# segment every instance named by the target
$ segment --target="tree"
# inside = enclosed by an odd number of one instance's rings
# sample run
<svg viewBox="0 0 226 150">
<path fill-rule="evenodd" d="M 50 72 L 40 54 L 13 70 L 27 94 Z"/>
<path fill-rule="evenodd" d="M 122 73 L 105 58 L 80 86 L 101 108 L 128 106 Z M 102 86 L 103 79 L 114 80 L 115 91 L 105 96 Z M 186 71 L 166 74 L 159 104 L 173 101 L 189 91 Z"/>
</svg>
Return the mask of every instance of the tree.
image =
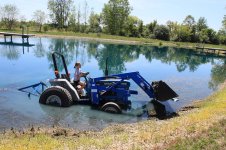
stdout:
<svg viewBox="0 0 226 150">
<path fill-rule="evenodd" d="M 207 29 L 202 29 L 199 34 L 199 38 L 200 42 L 205 43 L 209 42 L 209 38 Z"/>
<path fill-rule="evenodd" d="M 190 15 L 186 16 L 186 17 L 183 22 L 183 25 L 187 26 L 189 29 L 191 33 L 190 41 L 188 41 L 188 42 L 192 41 L 190 42 L 195 42 L 196 40 L 196 23 L 194 17 Z"/>
<path fill-rule="evenodd" d="M 15 5 L 7 4 L 9 5 L 5 5 L 2 9 L 1 16 L 2 14 L 2 21 L 5 26 L 10 30 L 11 30 L 16 23 L 19 11 L 17 7 Z"/>
<path fill-rule="evenodd" d="M 226 46 L 226 30 L 222 29 L 220 29 L 217 34 L 219 39 L 219 43 L 221 44 L 225 44 Z"/>
<path fill-rule="evenodd" d="M 178 39 L 175 41 L 183 42 L 187 42 L 191 41 L 191 33 L 192 35 L 191 31 L 188 26 L 184 25 L 180 25 L 179 29 L 177 35 L 178 33 Z"/>
<path fill-rule="evenodd" d="M 197 22 L 196 27 L 197 31 L 199 32 L 204 29 L 207 29 L 208 28 L 207 21 L 204 17 L 200 17 Z"/>
<path fill-rule="evenodd" d="M 216 32 L 212 29 L 208 28 L 209 29 L 203 29 L 200 33 L 200 41 L 205 43 L 218 44 L 219 44 L 219 38 Z"/>
<path fill-rule="evenodd" d="M 125 26 L 125 23 L 128 18 L 129 15 L 131 11 L 131 6 L 130 8 L 129 1 L 127 0 L 109 0 L 109 2 L 108 3 L 104 5 L 104 7 L 102 11 L 104 24 L 106 25 L 107 31 L 109 33 L 113 35 L 123 35 L 123 30 Z"/>
<path fill-rule="evenodd" d="M 71 11 L 71 9 L 73 5 L 73 4 L 72 0 L 49 0 L 48 3 L 48 8 L 50 12 L 50 17 L 52 20 L 53 24 L 56 24 L 58 28 L 62 29 L 63 28 L 68 25 L 69 16 Z"/>
<path fill-rule="evenodd" d="M 35 22 L 36 22 L 39 27 L 39 32 L 41 32 L 42 26 L 45 21 L 46 17 L 46 16 L 45 12 L 44 12 L 40 10 L 36 10 L 34 13 L 33 18 Z"/>
<path fill-rule="evenodd" d="M 153 34 L 154 32 L 155 27 L 158 25 L 157 22 L 157 20 L 154 20 L 154 21 L 149 24 L 148 23 L 149 34 Z"/>
<path fill-rule="evenodd" d="M 95 14 L 93 10 L 92 9 L 89 19 L 89 28 L 90 32 L 92 32 L 96 33 L 101 32 L 101 26 L 100 28 L 101 20 L 101 16 L 99 14 Z"/>
<path fill-rule="evenodd" d="M 226 15 L 224 15 L 222 23 L 223 29 L 226 30 Z"/>
<path fill-rule="evenodd" d="M 209 39 L 209 43 L 214 44 L 219 44 L 219 38 L 217 34 L 217 32 L 210 28 L 206 29 L 207 31 L 207 32 Z"/>
<path fill-rule="evenodd" d="M 0 18 L 2 18 L 2 12 L 3 14 L 2 10 L 2 7 L 0 5 Z"/>
<path fill-rule="evenodd" d="M 138 23 L 138 31 L 140 36 L 143 37 L 144 33 L 143 35 L 144 31 L 144 27 L 143 22 L 141 19 Z"/>
<path fill-rule="evenodd" d="M 85 27 L 84 25 L 84 31 L 86 31 L 87 24 L 87 20 L 88 16 L 87 18 L 88 10 L 88 4 L 86 0 L 85 0 L 84 5 L 84 15 L 83 13 L 84 17 L 84 23 Z"/>
<path fill-rule="evenodd" d="M 192 28 L 195 24 L 195 20 L 193 16 L 189 15 L 187 16 L 186 17 L 183 22 L 183 25 L 187 25 L 191 30 Z"/>
<path fill-rule="evenodd" d="M 178 22 L 167 21 L 167 23 L 166 23 L 170 33 L 170 40 L 174 41 L 178 40 L 178 35 L 180 27 L 180 24 L 176 23 Z"/>
<path fill-rule="evenodd" d="M 166 41 L 169 40 L 170 35 L 169 30 L 166 26 L 162 25 L 157 26 L 154 30 L 154 34 L 157 39 L 166 40 Z"/>
<path fill-rule="evenodd" d="M 125 33 L 127 36 L 134 37 L 138 37 L 139 33 L 138 26 L 140 21 L 139 18 L 138 18 L 134 16 L 129 16 L 126 23 Z"/>
<path fill-rule="evenodd" d="M 78 6 L 77 19 L 77 31 L 80 32 L 80 26 L 81 14 L 80 5 Z"/>
<path fill-rule="evenodd" d="M 69 30 L 74 31 L 76 31 L 76 26 L 77 16 L 76 9 L 77 8 L 73 7 L 69 16 L 69 20 L 68 25 Z"/>
</svg>

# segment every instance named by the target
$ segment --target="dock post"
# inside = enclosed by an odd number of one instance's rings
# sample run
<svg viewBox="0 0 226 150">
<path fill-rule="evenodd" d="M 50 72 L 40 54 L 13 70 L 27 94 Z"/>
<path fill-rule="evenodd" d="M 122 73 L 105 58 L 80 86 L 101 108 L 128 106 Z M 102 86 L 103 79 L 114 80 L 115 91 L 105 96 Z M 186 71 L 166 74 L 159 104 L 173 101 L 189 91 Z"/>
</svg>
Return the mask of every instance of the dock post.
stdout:
<svg viewBox="0 0 226 150">
<path fill-rule="evenodd" d="M 23 55 L 24 53 L 24 45 L 22 46 L 23 48 Z"/>
<path fill-rule="evenodd" d="M 6 36 L 4 34 L 4 40 L 6 44 Z"/>
<path fill-rule="evenodd" d="M 24 27 L 22 25 L 22 35 L 24 35 Z"/>
<path fill-rule="evenodd" d="M 12 34 L 10 38 L 11 38 L 11 44 L 12 42 Z"/>
</svg>

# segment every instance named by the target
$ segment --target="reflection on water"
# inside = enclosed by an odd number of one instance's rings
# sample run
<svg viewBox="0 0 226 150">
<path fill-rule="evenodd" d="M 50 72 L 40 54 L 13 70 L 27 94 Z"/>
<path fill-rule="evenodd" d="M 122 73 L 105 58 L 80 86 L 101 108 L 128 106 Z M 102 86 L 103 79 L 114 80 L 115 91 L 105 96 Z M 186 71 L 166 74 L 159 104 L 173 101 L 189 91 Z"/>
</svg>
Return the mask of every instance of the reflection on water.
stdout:
<svg viewBox="0 0 226 150">
<path fill-rule="evenodd" d="M 209 87 L 212 89 L 217 89 L 218 86 L 226 80 L 226 60 L 223 60 L 215 64 L 211 70 L 211 80 L 209 82 Z"/>
<path fill-rule="evenodd" d="M 42 38 L 31 38 L 29 43 L 34 43 L 35 46 L 24 48 L 24 47 L 8 45 L 0 45 L 0 102 L 1 104 L 0 109 L 5 111 L 0 111 L 0 128 L 4 128 L 8 126 L 22 126 L 29 123 L 38 124 L 49 124 L 68 125 L 80 129 L 97 129 L 102 128 L 114 122 L 120 123 L 129 122 L 135 122 L 146 118 L 124 115 L 113 115 L 104 113 L 99 111 L 93 110 L 88 106 L 73 106 L 65 109 L 39 105 L 37 97 L 32 97 L 30 101 L 25 94 L 16 92 L 18 88 L 49 79 L 54 77 L 53 70 L 53 64 L 51 54 L 52 50 L 62 53 L 64 56 L 70 72 L 74 72 L 73 64 L 78 61 L 82 63 L 82 69 L 90 72 L 90 77 L 98 77 L 104 75 L 106 57 L 109 58 L 108 66 L 109 74 L 114 74 L 126 72 L 139 71 L 144 78 L 150 82 L 156 80 L 165 80 L 180 96 L 180 101 L 177 103 L 170 103 L 171 106 L 177 109 L 192 102 L 193 100 L 203 98 L 211 94 L 226 78 L 226 61 L 224 57 L 207 54 L 198 53 L 194 51 L 180 48 L 157 47 L 141 45 L 104 44 L 100 42 L 76 40 L 72 39 Z M 146 103 L 149 99 L 147 95 L 132 82 L 131 88 L 139 91 L 139 95 L 130 97 L 133 103 L 133 108 L 139 107 Z M 58 60 L 59 70 L 63 72 L 63 64 Z M 4 91 L 1 89 L 9 89 L 9 91 Z"/>
</svg>

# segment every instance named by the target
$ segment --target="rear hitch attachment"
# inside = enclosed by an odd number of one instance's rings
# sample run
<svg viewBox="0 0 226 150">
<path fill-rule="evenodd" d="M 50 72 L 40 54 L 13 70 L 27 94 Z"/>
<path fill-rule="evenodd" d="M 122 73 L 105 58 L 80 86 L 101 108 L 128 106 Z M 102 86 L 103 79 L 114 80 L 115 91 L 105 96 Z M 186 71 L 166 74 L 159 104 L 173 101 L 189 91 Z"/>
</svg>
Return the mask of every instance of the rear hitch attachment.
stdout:
<svg viewBox="0 0 226 150">
<path fill-rule="evenodd" d="M 35 96 L 39 96 L 44 90 L 47 86 L 45 83 L 41 82 L 31 85 L 18 89 L 20 91 L 28 94 L 29 99 L 31 95 Z"/>
</svg>

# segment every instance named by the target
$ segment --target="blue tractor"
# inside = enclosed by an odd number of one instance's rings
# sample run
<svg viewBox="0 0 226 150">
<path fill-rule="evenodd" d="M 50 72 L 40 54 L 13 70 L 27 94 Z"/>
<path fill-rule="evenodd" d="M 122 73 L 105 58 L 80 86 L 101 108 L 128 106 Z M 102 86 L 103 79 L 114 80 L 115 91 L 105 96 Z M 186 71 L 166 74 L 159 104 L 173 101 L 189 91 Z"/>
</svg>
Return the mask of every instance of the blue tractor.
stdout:
<svg viewBox="0 0 226 150">
<path fill-rule="evenodd" d="M 178 97 L 178 95 L 165 83 L 161 81 L 149 83 L 137 72 L 123 73 L 122 74 L 108 75 L 107 68 L 105 72 L 107 74 L 103 77 L 93 78 L 88 78 L 85 76 L 86 85 L 85 89 L 86 91 L 86 95 L 81 96 L 73 82 L 71 81 L 65 61 L 64 57 L 61 53 L 53 52 L 52 55 L 56 78 L 50 80 L 51 87 L 49 87 L 42 92 L 39 101 L 40 103 L 50 105 L 54 105 L 62 107 L 68 107 L 74 104 L 87 103 L 94 107 L 107 112 L 116 113 L 120 113 L 124 110 L 127 110 L 131 108 L 131 102 L 128 98 L 133 94 L 138 94 L 138 92 L 130 89 L 130 84 L 129 80 L 133 80 L 150 98 L 154 103 L 164 101 Z M 59 74 L 59 73 L 56 61 L 56 57 L 57 55 L 61 58 L 65 69 L 65 74 Z"/>
</svg>

